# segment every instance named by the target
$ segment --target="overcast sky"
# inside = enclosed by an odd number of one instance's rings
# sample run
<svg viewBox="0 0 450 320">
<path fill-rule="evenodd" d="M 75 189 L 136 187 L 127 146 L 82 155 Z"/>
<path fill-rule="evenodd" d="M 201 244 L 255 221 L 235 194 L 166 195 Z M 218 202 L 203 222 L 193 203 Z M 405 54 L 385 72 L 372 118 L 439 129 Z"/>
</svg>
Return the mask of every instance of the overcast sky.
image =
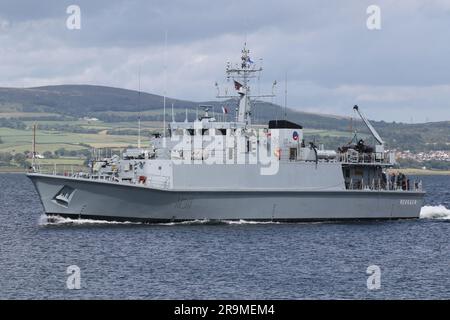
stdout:
<svg viewBox="0 0 450 320">
<path fill-rule="evenodd" d="M 272 80 L 278 80 L 278 96 L 273 102 L 284 104 L 284 80 L 286 71 L 288 78 L 288 106 L 303 111 L 349 115 L 354 104 L 361 105 L 369 117 L 378 120 L 416 122 L 450 120 L 450 0 L 367 1 L 363 0 L 325 1 L 278 0 L 274 1 L 248 0 L 233 1 L 193 0 L 186 1 L 130 0 L 124 1 L 0 0 L 0 87 L 28 87 L 55 84 L 86 84 L 105 85 L 133 89 L 138 89 L 138 73 L 141 68 L 141 89 L 146 92 L 162 94 L 166 85 L 168 96 L 199 101 L 213 99 L 216 93 L 214 82 L 225 85 L 224 68 L 227 61 L 238 61 L 243 43 L 246 39 L 253 61 L 263 58 L 264 73 L 258 84 L 261 93 L 270 92 Z M 67 7 L 73 3 L 81 7 L 81 30 L 70 30 L 66 27 Z M 369 30 L 366 25 L 367 15 L 366 10 L 373 3 L 381 8 L 381 30 Z M 167 60 L 167 79 L 164 81 L 164 64 Z M 165 51 L 165 31 L 168 35 Z"/>
</svg>

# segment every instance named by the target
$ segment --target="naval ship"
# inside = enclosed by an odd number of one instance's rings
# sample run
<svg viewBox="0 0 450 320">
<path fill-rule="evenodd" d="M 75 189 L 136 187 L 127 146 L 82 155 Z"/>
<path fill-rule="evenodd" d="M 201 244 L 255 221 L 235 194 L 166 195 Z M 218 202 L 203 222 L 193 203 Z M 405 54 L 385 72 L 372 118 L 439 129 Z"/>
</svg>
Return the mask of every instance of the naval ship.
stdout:
<svg viewBox="0 0 450 320">
<path fill-rule="evenodd" d="M 395 153 L 386 150 L 384 141 L 357 105 L 353 107 L 373 137 L 374 145 L 368 145 L 361 139 L 357 139 L 335 150 L 326 150 L 312 142 L 305 141 L 302 126 L 287 120 L 273 119 L 264 127 L 252 125 L 252 107 L 256 99 L 273 95 L 260 96 L 251 94 L 250 82 L 263 70 L 250 59 L 249 50 L 244 46 L 239 64 L 226 63 L 226 78 L 234 85 L 233 94 L 216 95 L 221 99 L 233 96 L 236 104 L 236 115 L 229 121 L 226 108 L 220 118 L 211 115 L 208 107 L 194 121 L 168 122 L 160 134 L 153 137 L 148 145 L 125 150 L 121 155 L 95 159 L 88 172 L 43 173 L 33 156 L 33 165 L 28 175 L 37 190 L 46 215 L 81 219 L 152 222 L 249 220 L 254 221 L 279 221 L 284 222 L 307 221 L 418 218 L 425 194 L 420 181 L 415 181 L 400 173 L 395 174 L 390 170 L 395 164 Z"/>
</svg>

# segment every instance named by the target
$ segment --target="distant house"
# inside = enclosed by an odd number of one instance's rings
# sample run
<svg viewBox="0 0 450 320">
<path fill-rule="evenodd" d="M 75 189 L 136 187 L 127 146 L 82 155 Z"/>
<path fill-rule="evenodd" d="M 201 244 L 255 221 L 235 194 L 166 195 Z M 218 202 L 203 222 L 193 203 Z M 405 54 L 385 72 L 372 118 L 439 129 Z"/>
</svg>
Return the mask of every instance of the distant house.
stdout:
<svg viewBox="0 0 450 320">
<path fill-rule="evenodd" d="M 81 120 L 90 122 L 93 121 L 99 121 L 99 119 L 94 117 L 90 118 L 91 117 L 84 117 L 79 120 Z"/>
</svg>

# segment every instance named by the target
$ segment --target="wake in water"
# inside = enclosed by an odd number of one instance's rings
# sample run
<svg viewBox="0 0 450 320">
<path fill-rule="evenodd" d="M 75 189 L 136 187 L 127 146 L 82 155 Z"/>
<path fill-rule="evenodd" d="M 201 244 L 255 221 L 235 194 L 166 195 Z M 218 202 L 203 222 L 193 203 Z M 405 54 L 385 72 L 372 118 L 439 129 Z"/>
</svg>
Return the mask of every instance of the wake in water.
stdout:
<svg viewBox="0 0 450 320">
<path fill-rule="evenodd" d="M 234 221 L 216 220 L 201 219 L 189 221 L 158 223 L 131 222 L 127 221 L 123 222 L 115 221 L 98 220 L 86 219 L 74 219 L 57 216 L 53 216 L 49 217 L 45 215 L 41 215 L 39 219 L 38 224 L 42 226 L 53 225 L 107 225 L 109 224 L 118 225 L 122 224 L 129 225 L 133 224 L 138 225 L 152 225 L 165 226 L 188 225 L 241 225 L 272 224 L 280 224 L 280 222 L 263 221 L 235 220 Z"/>
<path fill-rule="evenodd" d="M 126 222 L 84 219 L 74 219 L 55 216 L 48 217 L 45 215 L 41 215 L 38 224 L 43 226 L 50 225 L 102 225 L 106 224 L 121 225 L 119 224 L 130 225 L 132 224 L 141 225 L 145 224 L 150 225 L 173 226 L 180 225 L 247 225 L 270 224 L 281 224 L 281 222 L 266 221 L 236 220 L 210 220 L 206 219 L 178 222 L 156 223 Z M 421 208 L 420 217 L 422 219 L 431 219 L 450 220 L 450 210 L 442 205 L 437 206 L 424 206 Z M 306 222 L 310 224 L 315 222 Z"/>
<path fill-rule="evenodd" d="M 281 222 L 267 221 L 255 221 L 247 220 L 239 219 L 241 220 L 237 220 L 223 221 L 223 223 L 231 225 L 236 225 L 253 224 L 281 224 Z"/>
<path fill-rule="evenodd" d="M 49 217 L 45 215 L 41 215 L 39 219 L 38 224 L 42 226 L 51 225 L 85 225 L 108 224 L 140 224 L 138 223 L 130 222 L 124 221 L 126 222 L 110 221 L 103 220 L 81 219 L 74 219 L 57 216 L 53 216 Z"/>
<path fill-rule="evenodd" d="M 450 220 L 450 210 L 445 207 L 446 206 L 440 205 L 438 206 L 424 206 L 421 208 L 420 217 L 422 219 L 439 219 Z"/>
</svg>

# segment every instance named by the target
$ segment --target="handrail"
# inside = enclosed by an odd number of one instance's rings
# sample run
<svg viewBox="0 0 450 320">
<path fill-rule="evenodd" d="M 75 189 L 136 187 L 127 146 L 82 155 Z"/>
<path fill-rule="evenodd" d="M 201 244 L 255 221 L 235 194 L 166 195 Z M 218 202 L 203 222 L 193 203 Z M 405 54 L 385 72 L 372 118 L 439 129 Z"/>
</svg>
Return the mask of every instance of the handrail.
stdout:
<svg viewBox="0 0 450 320">
<path fill-rule="evenodd" d="M 354 181 L 351 178 L 350 181 L 346 181 L 345 184 L 347 190 L 362 190 L 385 191 L 416 191 L 420 192 L 423 191 L 423 187 L 422 180 L 414 180 L 411 182 L 407 182 L 410 180 L 406 180 L 405 183 L 401 184 L 396 181 L 393 183 L 388 180 L 385 182 L 380 179 L 377 180 L 373 179 L 368 183 L 366 183 L 362 180 Z"/>
<path fill-rule="evenodd" d="M 29 172 L 59 176 L 63 176 L 67 177 L 94 180 L 99 181 L 97 180 L 121 183 L 127 182 L 136 185 L 143 184 L 139 181 L 138 176 L 129 179 L 123 180 L 120 179 L 114 175 L 110 174 L 105 174 L 93 173 L 89 171 L 89 168 L 81 166 L 77 166 L 59 165 L 51 164 L 53 165 L 42 165 Z M 143 185 L 163 189 L 169 189 L 171 180 L 169 176 L 150 175 L 146 174 L 147 179 Z"/>
<path fill-rule="evenodd" d="M 371 153 L 349 152 L 342 153 L 338 153 L 337 157 L 339 162 L 346 163 L 355 164 L 359 163 L 368 164 L 393 164 L 391 157 L 391 152 L 375 152 Z"/>
</svg>

